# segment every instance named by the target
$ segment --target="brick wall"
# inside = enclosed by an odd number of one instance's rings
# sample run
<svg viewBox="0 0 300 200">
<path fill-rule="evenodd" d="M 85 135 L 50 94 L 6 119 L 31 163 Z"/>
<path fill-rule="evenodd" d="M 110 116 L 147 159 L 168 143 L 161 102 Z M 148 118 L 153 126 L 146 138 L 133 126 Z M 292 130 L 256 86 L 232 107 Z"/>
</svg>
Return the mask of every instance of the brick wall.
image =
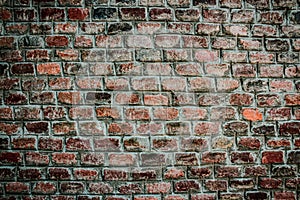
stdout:
<svg viewBox="0 0 300 200">
<path fill-rule="evenodd" d="M 1 200 L 165 200 L 286 199 L 291 200 L 300 198 L 299 188 L 300 138 L 300 66 L 299 61 L 300 39 L 300 0 L 90 0 L 0 0 L 0 102 L 0 190 Z"/>
</svg>

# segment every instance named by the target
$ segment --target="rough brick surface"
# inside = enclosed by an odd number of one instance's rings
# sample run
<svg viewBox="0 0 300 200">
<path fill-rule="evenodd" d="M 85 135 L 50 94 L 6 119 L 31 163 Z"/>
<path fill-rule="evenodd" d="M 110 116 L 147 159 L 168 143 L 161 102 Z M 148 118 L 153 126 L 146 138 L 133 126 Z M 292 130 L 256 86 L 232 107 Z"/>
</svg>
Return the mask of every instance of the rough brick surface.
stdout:
<svg viewBox="0 0 300 200">
<path fill-rule="evenodd" d="M 0 0 L 0 190 L 0 200 L 213 200 L 230 200 L 255 199 L 293 200 L 300 199 L 299 187 L 300 157 L 300 19 L 300 0 Z"/>
</svg>

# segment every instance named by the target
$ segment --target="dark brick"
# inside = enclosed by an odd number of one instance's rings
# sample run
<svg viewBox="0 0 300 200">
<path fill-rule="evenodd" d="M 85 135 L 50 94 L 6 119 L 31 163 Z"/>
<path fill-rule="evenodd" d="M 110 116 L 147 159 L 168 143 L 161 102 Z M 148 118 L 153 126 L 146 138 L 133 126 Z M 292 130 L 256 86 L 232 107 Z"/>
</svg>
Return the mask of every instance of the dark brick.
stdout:
<svg viewBox="0 0 300 200">
<path fill-rule="evenodd" d="M 103 20 L 107 20 L 116 19 L 117 17 L 117 9 L 115 8 L 95 8 L 93 11 L 93 19 Z"/>
<path fill-rule="evenodd" d="M 11 69 L 11 73 L 15 75 L 33 75 L 34 73 L 34 65 L 30 63 L 21 63 L 23 64 L 19 63 L 21 64 L 16 64 L 12 65 Z"/>
<path fill-rule="evenodd" d="M 109 24 L 108 28 L 107 33 L 112 35 L 124 32 L 128 32 L 132 30 L 133 28 L 131 24 L 127 23 L 111 23 L 113 24 Z"/>
</svg>

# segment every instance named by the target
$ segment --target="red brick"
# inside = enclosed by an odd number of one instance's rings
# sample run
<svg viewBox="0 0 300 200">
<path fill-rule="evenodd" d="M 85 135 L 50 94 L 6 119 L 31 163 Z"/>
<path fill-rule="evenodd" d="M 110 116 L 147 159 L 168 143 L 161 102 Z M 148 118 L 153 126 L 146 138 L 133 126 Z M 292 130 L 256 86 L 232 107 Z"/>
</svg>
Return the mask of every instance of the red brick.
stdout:
<svg viewBox="0 0 300 200">
<path fill-rule="evenodd" d="M 221 166 L 216 169 L 217 177 L 239 177 L 240 175 L 240 169 L 239 167 L 231 166 Z"/>
<path fill-rule="evenodd" d="M 133 90 L 149 91 L 154 90 L 154 91 L 158 90 L 158 80 L 154 78 L 135 78 L 130 82 L 132 82 L 132 86 Z"/>
<path fill-rule="evenodd" d="M 18 152 L 6 152 L 2 151 L 0 154 L 0 163 L 4 165 L 6 164 L 17 165 L 17 164 L 22 162 L 22 154 L 21 154 Z"/>
<path fill-rule="evenodd" d="M 289 140 L 283 139 L 275 140 L 275 139 L 273 140 L 271 139 L 267 141 L 267 146 L 274 148 L 286 147 L 290 147 L 291 144 Z"/>
<path fill-rule="evenodd" d="M 239 88 L 240 84 L 240 82 L 236 79 L 227 79 L 223 78 L 221 79 L 217 79 L 217 91 L 222 92 L 231 92 Z"/>
<path fill-rule="evenodd" d="M 10 105 L 17 105 L 26 104 L 27 102 L 27 95 L 23 93 L 19 92 L 14 92 L 12 93 L 8 93 L 5 99 L 5 104 Z"/>
<path fill-rule="evenodd" d="M 269 85 L 271 93 L 272 92 L 292 92 L 293 90 L 293 82 L 289 80 L 270 80 Z"/>
<path fill-rule="evenodd" d="M 108 183 L 103 183 L 99 182 L 101 183 L 90 183 L 88 189 L 88 191 L 92 194 L 99 194 L 112 193 L 113 191 L 113 187 Z"/>
<path fill-rule="evenodd" d="M 227 7 L 230 8 L 239 8 L 243 5 L 241 5 L 242 1 L 240 0 L 221 0 L 220 2 L 221 6 Z"/>
<path fill-rule="evenodd" d="M 60 65 L 57 63 L 43 63 L 45 64 L 41 64 L 37 65 L 37 72 L 42 75 L 59 75 L 61 72 Z"/>
<path fill-rule="evenodd" d="M 214 24 L 197 24 L 196 29 L 197 34 L 211 35 L 215 35 L 219 33 L 220 29 L 220 25 Z"/>
<path fill-rule="evenodd" d="M 81 103 L 82 99 L 80 92 L 59 92 L 58 95 L 58 101 L 62 103 L 69 104 L 77 104 Z"/>
<path fill-rule="evenodd" d="M 228 186 L 228 182 L 225 180 L 209 180 L 205 181 L 205 187 L 210 191 L 226 191 Z"/>
<path fill-rule="evenodd" d="M 127 194 L 142 193 L 142 189 L 140 184 L 136 184 L 132 183 L 130 184 L 126 184 L 125 186 L 125 184 L 118 187 L 118 191 L 122 194 Z"/>
<path fill-rule="evenodd" d="M 175 179 L 184 178 L 185 176 L 185 171 L 183 169 L 175 168 L 171 168 L 167 169 L 164 173 L 164 178 L 167 179 Z"/>
<path fill-rule="evenodd" d="M 137 31 L 142 34 L 152 34 L 160 31 L 160 30 L 162 26 L 160 23 L 152 22 L 140 22 L 142 23 L 137 23 Z"/>
<path fill-rule="evenodd" d="M 128 108 L 130 109 L 125 109 L 125 118 L 129 120 L 139 120 L 141 121 L 146 120 L 150 120 L 150 114 L 148 109 L 140 108 Z"/>
<path fill-rule="evenodd" d="M 160 193 L 161 194 L 165 194 L 170 192 L 172 186 L 171 183 L 167 182 L 162 182 L 160 183 L 147 183 L 146 185 L 146 189 L 147 193 L 152 194 Z"/>
<path fill-rule="evenodd" d="M 171 9 L 165 8 L 151 8 L 149 12 L 150 19 L 152 20 L 165 21 L 165 20 L 168 21 L 172 19 L 173 18 L 173 14 Z"/>
<path fill-rule="evenodd" d="M 193 78 L 189 79 L 190 91 L 199 92 L 211 92 L 215 91 L 215 88 L 214 79 L 210 78 L 202 77 L 196 77 L 198 78 Z"/>
<path fill-rule="evenodd" d="M 20 80 L 16 78 L 0 78 L 0 89 L 3 90 L 7 90 L 16 89 L 18 88 L 20 84 L 19 85 Z"/>
<path fill-rule="evenodd" d="M 8 21 L 12 19 L 12 13 L 10 9 L 2 8 L 0 10 L 0 19 L 4 21 Z"/>
<path fill-rule="evenodd" d="M 254 181 L 251 179 L 238 179 L 234 180 L 230 180 L 230 187 L 237 189 L 252 189 L 254 186 Z"/>
<path fill-rule="evenodd" d="M 207 118 L 207 115 L 208 113 L 206 109 L 201 108 L 185 107 L 187 108 L 182 108 L 182 115 L 183 119 L 190 120 L 202 120 Z"/>
<path fill-rule="evenodd" d="M 197 123 L 194 127 L 194 131 L 196 135 L 214 135 L 219 133 L 220 129 L 220 124 L 219 124 L 215 122 L 214 123 L 212 122 L 201 122 Z"/>
<path fill-rule="evenodd" d="M 171 62 L 180 62 L 191 61 L 190 54 L 191 56 L 191 52 L 190 50 L 182 49 L 172 49 L 168 50 L 163 50 L 163 53 L 166 61 Z"/>
<path fill-rule="evenodd" d="M 195 178 L 202 179 L 210 177 L 212 174 L 212 170 L 210 168 L 206 167 L 190 167 L 192 168 L 188 169 L 188 178 Z"/>
<path fill-rule="evenodd" d="M 93 42 L 92 37 L 88 36 L 76 36 L 74 44 L 75 48 L 76 47 L 82 48 L 91 47 L 93 46 Z"/>
<path fill-rule="evenodd" d="M 231 12 L 231 18 L 232 22 L 237 23 L 249 23 L 253 22 L 254 18 L 254 11 L 250 10 L 235 10 Z M 227 1 L 229 0 L 224 0 Z"/>
<path fill-rule="evenodd" d="M 34 138 L 13 138 L 12 143 L 13 150 L 14 149 L 36 149 L 36 139 Z"/>
<path fill-rule="evenodd" d="M 180 37 L 176 35 L 157 35 L 155 38 L 155 43 L 157 47 L 169 48 L 174 47 L 179 47 L 180 43 Z"/>
<path fill-rule="evenodd" d="M 191 196 L 191 200 L 214 200 L 216 198 L 215 195 L 211 194 L 192 194 Z"/>
<path fill-rule="evenodd" d="M 35 184 L 32 190 L 33 193 L 38 194 L 53 194 L 55 193 L 57 189 L 55 184 L 50 182 L 39 182 Z"/>
<path fill-rule="evenodd" d="M 245 170 L 245 176 L 265 176 L 267 175 L 267 171 L 268 169 L 264 166 L 249 166 L 251 167 L 246 167 Z"/>
<path fill-rule="evenodd" d="M 70 20 L 76 20 L 83 21 L 87 19 L 89 15 L 89 9 L 87 8 L 69 8 L 68 11 L 68 16 Z"/>
<path fill-rule="evenodd" d="M 45 40 L 48 46 L 51 47 L 63 47 L 68 46 L 69 41 L 67 37 L 65 36 L 47 36 Z"/>
<path fill-rule="evenodd" d="M 284 162 L 283 159 L 284 155 L 283 157 L 283 152 L 281 151 L 266 151 L 262 152 L 262 164 L 282 163 Z"/>
<path fill-rule="evenodd" d="M 276 189 L 280 188 L 282 184 L 282 180 L 278 179 L 270 178 L 261 178 L 259 182 L 260 187 L 266 189 Z"/>
<path fill-rule="evenodd" d="M 94 142 L 94 146 L 95 150 L 108 151 L 120 151 L 121 146 L 120 145 L 120 140 L 116 138 L 99 138 L 92 141 Z"/>
<path fill-rule="evenodd" d="M 225 62 L 234 62 L 232 63 L 246 62 L 247 58 L 247 52 L 231 52 L 227 51 L 223 53 L 223 58 Z"/>
<path fill-rule="evenodd" d="M 1 50 L 0 53 L 0 61 L 5 62 L 18 62 L 23 60 L 23 58 L 21 54 L 21 51 L 17 50 L 9 50 L 11 51 L 5 50 Z"/>
<path fill-rule="evenodd" d="M 13 24 L 9 24 L 5 26 L 6 31 L 7 33 L 18 34 L 24 34 L 28 31 L 29 27 L 29 25 L 28 24 L 14 23 Z"/>
<path fill-rule="evenodd" d="M 48 61 L 50 59 L 49 54 L 50 53 L 46 50 L 38 49 L 34 50 L 28 50 L 26 53 L 26 58 L 31 61 Z"/>
<path fill-rule="evenodd" d="M 196 50 L 195 53 L 195 59 L 199 62 L 215 62 L 219 60 L 218 52 L 217 51 L 205 50 Z"/>
<path fill-rule="evenodd" d="M 173 33 L 188 34 L 192 32 L 193 30 L 193 25 L 191 23 L 179 22 L 171 22 L 173 23 L 169 23 L 167 27 L 168 31 L 168 32 Z"/>
<path fill-rule="evenodd" d="M 48 106 L 43 109 L 44 118 L 47 119 L 53 120 L 60 119 L 64 119 L 66 114 L 64 108 L 62 107 L 56 107 Z"/>
<path fill-rule="evenodd" d="M 14 45 L 15 41 L 14 37 L 10 37 L 4 36 L 6 37 L 0 37 L 0 47 L 3 48 L 7 48 L 12 49 Z"/>
<path fill-rule="evenodd" d="M 81 27 L 80 26 L 82 32 L 88 34 L 99 34 L 104 32 L 105 30 L 105 23 L 87 22 L 89 23 L 83 23 L 82 22 Z M 96 37 L 97 39 L 97 36 Z"/>
<path fill-rule="evenodd" d="M 185 180 L 183 181 L 179 181 L 175 183 L 174 188 L 176 192 L 181 192 L 198 191 L 200 188 L 200 186 L 198 182 L 194 180 Z"/>
<path fill-rule="evenodd" d="M 274 199 L 277 200 L 296 200 L 295 193 L 291 191 L 277 191 L 275 192 L 274 193 Z"/>
<path fill-rule="evenodd" d="M 52 156 L 52 162 L 56 163 L 54 164 L 63 165 L 73 165 L 77 163 L 76 158 L 76 154 L 72 153 L 53 153 Z"/>
<path fill-rule="evenodd" d="M 117 181 L 128 180 L 128 172 L 124 171 L 125 170 L 109 169 L 104 169 L 103 172 L 104 176 L 104 180 L 113 181 Z"/>
<path fill-rule="evenodd" d="M 28 184 L 20 182 L 9 182 L 11 183 L 7 183 L 5 188 L 7 193 L 18 193 L 16 194 L 25 193 L 29 193 L 30 189 Z"/>
<path fill-rule="evenodd" d="M 235 40 L 232 38 L 224 38 L 218 37 L 213 40 L 212 47 L 218 49 L 233 49 L 235 48 L 237 44 L 236 45 L 236 40 Z"/>
<path fill-rule="evenodd" d="M 173 120 L 177 118 L 178 118 L 179 112 L 177 109 L 173 108 L 155 108 L 153 114 L 154 114 L 154 118 L 156 119 L 165 120 Z"/>
<path fill-rule="evenodd" d="M 113 78 L 109 79 L 106 79 L 105 82 L 106 88 L 110 90 L 128 90 L 129 88 L 129 83 L 128 79 L 124 78 Z M 144 81 L 134 80 L 133 83 L 133 88 L 140 89 L 138 88 L 142 86 L 138 83 L 142 83 Z M 146 82 L 149 80 L 142 79 Z M 149 81 L 151 81 L 150 78 Z M 147 86 L 150 87 L 152 86 Z"/>
<path fill-rule="evenodd" d="M 162 81 L 162 89 L 166 91 L 184 91 L 186 87 L 186 80 L 183 78 L 164 78 Z"/>
<path fill-rule="evenodd" d="M 152 148 L 160 151 L 176 151 L 178 148 L 178 141 L 174 139 L 160 138 L 155 138 L 153 139 L 152 140 Z"/>
<path fill-rule="evenodd" d="M 208 74 L 210 76 L 219 77 L 228 76 L 230 72 L 229 67 L 229 65 L 227 64 L 205 64 L 204 67 L 206 74 Z"/>
<path fill-rule="evenodd" d="M 124 135 L 132 134 L 133 132 L 133 128 L 132 124 L 126 123 L 111 123 L 108 128 L 108 132 L 111 134 L 118 135 L 122 135 L 126 134 Z"/>
<path fill-rule="evenodd" d="M 205 22 L 218 23 L 220 23 L 224 22 L 228 20 L 228 14 L 225 10 L 217 9 L 206 9 L 204 10 L 203 11 L 203 17 Z"/>
<path fill-rule="evenodd" d="M 226 159 L 226 155 L 228 155 L 224 152 L 203 152 L 202 154 L 202 158 L 201 162 L 206 163 L 225 163 Z"/>
<path fill-rule="evenodd" d="M 263 119 L 263 115 L 261 111 L 257 109 L 253 108 L 244 108 L 242 111 L 243 116 L 246 120 L 253 121 L 262 121 Z"/>
<path fill-rule="evenodd" d="M 93 180 L 97 179 L 99 174 L 98 171 L 97 171 L 93 169 L 85 169 L 79 168 L 81 169 L 74 169 L 73 173 L 76 179 L 79 180 Z"/>
<path fill-rule="evenodd" d="M 91 146 L 90 141 L 89 139 L 77 138 L 70 138 L 66 140 L 66 149 L 69 150 L 73 151 L 88 150 L 92 150 Z"/>
<path fill-rule="evenodd" d="M 62 194 L 82 194 L 84 190 L 85 186 L 84 183 L 80 182 L 62 182 L 60 185 L 60 190 Z"/>
<path fill-rule="evenodd" d="M 65 13 L 64 9 L 54 8 L 42 8 L 41 11 L 41 20 L 44 21 L 63 21 L 65 18 Z"/>
<path fill-rule="evenodd" d="M 215 107 L 211 109 L 210 118 L 212 120 L 231 120 L 236 119 L 236 113 L 237 113 L 235 109 L 232 107 Z"/>
<path fill-rule="evenodd" d="M 49 168 L 48 171 L 49 177 L 50 179 L 61 180 L 66 180 L 70 178 L 71 176 L 70 171 L 66 168 L 61 168 L 55 167 L 57 168 Z"/>
<path fill-rule="evenodd" d="M 92 119 L 94 115 L 93 114 L 93 108 L 91 107 L 73 107 L 69 109 L 69 116 L 71 119 L 84 120 L 88 119 Z"/>
<path fill-rule="evenodd" d="M 52 123 L 52 129 L 54 134 L 57 135 L 71 135 L 76 133 L 76 129 L 75 124 L 74 122 L 59 122 L 55 123 Z"/>
<path fill-rule="evenodd" d="M 140 21 L 141 20 L 145 20 L 146 18 L 146 12 L 145 8 L 132 7 L 130 8 L 121 8 L 120 11 L 121 16 L 122 20 L 136 20 Z"/>
<path fill-rule="evenodd" d="M 232 152 L 231 155 L 231 162 L 234 163 L 240 164 L 247 163 L 254 163 L 255 159 L 254 154 L 249 152 Z"/>
<path fill-rule="evenodd" d="M 36 180 L 41 178 L 41 171 L 39 169 L 31 168 L 20 168 L 18 171 L 18 177 L 19 179 L 30 180 Z"/>
<path fill-rule="evenodd" d="M 4 108 L 0 108 L 0 119 L 3 120 L 12 120 L 13 118 L 13 110 L 11 108 L 7 107 L 2 107 Z"/>
<path fill-rule="evenodd" d="M 63 144 L 63 143 L 62 139 L 58 138 L 54 138 L 44 137 L 43 138 L 39 138 L 38 143 L 38 149 L 41 150 L 46 150 L 57 151 L 62 150 Z"/>
<path fill-rule="evenodd" d="M 261 145 L 261 144 L 260 140 L 255 138 L 249 137 L 247 138 L 241 138 L 238 143 L 238 146 L 242 149 L 256 150 L 260 149 Z"/>
<path fill-rule="evenodd" d="M 122 43 L 123 41 L 122 37 L 121 37 L 117 35 L 100 35 L 96 36 L 96 45 L 99 47 L 109 47 L 111 48 L 122 47 Z"/>
<path fill-rule="evenodd" d="M 108 158 L 109 160 L 109 165 L 114 166 L 135 166 L 136 164 L 136 157 L 134 155 L 130 154 L 109 154 Z"/>
<path fill-rule="evenodd" d="M 145 170 L 135 169 L 134 171 L 133 169 L 132 176 L 133 180 L 155 180 L 158 175 L 157 176 L 157 171 L 153 170 Z"/>
<path fill-rule="evenodd" d="M 200 17 L 200 13 L 199 9 L 176 9 L 175 11 L 175 15 L 178 20 L 183 21 L 196 21 L 196 22 L 198 21 Z"/>
<path fill-rule="evenodd" d="M 279 121 L 282 120 L 290 120 L 291 118 L 291 109 L 289 108 L 274 108 L 267 110 L 266 116 L 266 120 Z"/>
<path fill-rule="evenodd" d="M 287 106 L 293 106 L 300 105 L 300 94 L 286 94 L 284 97 L 284 99 L 286 103 Z"/>
<path fill-rule="evenodd" d="M 24 21 L 29 22 L 36 21 L 36 10 L 32 9 L 18 9 L 14 10 L 15 21 Z"/>
<path fill-rule="evenodd" d="M 25 161 L 27 165 L 48 165 L 50 161 L 49 156 L 47 155 L 36 152 L 27 152 L 25 156 Z"/>
<path fill-rule="evenodd" d="M 202 151 L 207 148 L 207 142 L 208 144 L 207 140 L 200 138 L 182 138 L 181 141 L 181 147 L 180 145 L 181 150 L 186 151 L 196 151 L 198 152 Z"/>
<path fill-rule="evenodd" d="M 67 49 L 63 50 L 57 50 L 56 53 L 59 58 L 65 61 L 74 61 L 78 60 L 79 54 L 78 50 L 70 49 Z"/>
<path fill-rule="evenodd" d="M 116 108 L 106 107 L 100 107 L 96 108 L 96 116 L 102 118 L 106 118 L 119 119 L 121 117 L 120 112 L 121 111 Z"/>
<path fill-rule="evenodd" d="M 244 106 L 248 106 L 252 104 L 253 102 L 253 96 L 249 94 L 232 94 L 230 95 L 230 99 L 229 101 L 231 105 Z"/>
<path fill-rule="evenodd" d="M 81 154 L 81 164 L 84 165 L 97 166 L 101 165 L 100 166 L 104 164 L 104 154 L 102 153 L 85 153 Z"/>
<path fill-rule="evenodd" d="M 276 28 L 274 26 L 270 25 L 254 25 L 252 29 L 253 36 L 259 36 L 257 37 L 266 36 L 274 36 L 276 33 Z"/>
</svg>

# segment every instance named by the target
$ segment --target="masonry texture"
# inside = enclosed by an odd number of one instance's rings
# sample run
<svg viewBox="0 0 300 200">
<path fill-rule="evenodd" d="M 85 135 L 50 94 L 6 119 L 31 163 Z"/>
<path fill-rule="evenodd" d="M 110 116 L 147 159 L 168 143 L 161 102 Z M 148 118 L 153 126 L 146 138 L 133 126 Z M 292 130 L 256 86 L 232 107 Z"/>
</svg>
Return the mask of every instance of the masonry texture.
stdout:
<svg viewBox="0 0 300 200">
<path fill-rule="evenodd" d="M 299 186 L 300 182 L 300 66 L 299 62 L 300 40 L 300 0 L 295 0 L 0 0 L 0 150 L 0 200 L 214 200 L 270 199 L 281 200 L 300 200 Z"/>
</svg>

